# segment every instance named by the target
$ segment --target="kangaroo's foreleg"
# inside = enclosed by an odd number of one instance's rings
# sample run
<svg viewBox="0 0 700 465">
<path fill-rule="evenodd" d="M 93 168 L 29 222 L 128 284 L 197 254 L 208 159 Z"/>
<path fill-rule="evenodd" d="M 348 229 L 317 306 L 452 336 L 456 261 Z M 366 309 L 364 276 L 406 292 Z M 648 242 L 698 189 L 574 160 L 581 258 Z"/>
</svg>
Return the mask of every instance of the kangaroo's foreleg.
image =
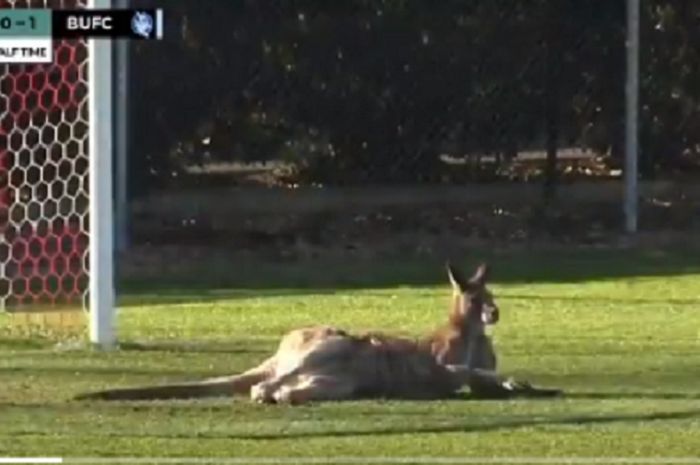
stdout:
<svg viewBox="0 0 700 465">
<path fill-rule="evenodd" d="M 449 382 L 455 391 L 465 386 L 468 386 L 472 394 L 478 397 L 499 398 L 511 395 L 516 387 L 513 381 L 502 377 L 492 371 L 472 368 L 466 365 L 445 365 Z"/>
<path fill-rule="evenodd" d="M 455 391 L 466 385 L 469 386 L 470 390 L 474 396 L 481 398 L 507 398 L 516 396 L 535 397 L 551 397 L 560 395 L 561 391 L 557 389 L 546 389 L 536 388 L 526 382 L 517 381 L 510 377 L 506 378 L 492 371 L 479 369 L 473 369 L 463 365 L 445 365 L 444 367 L 448 374 L 447 379 Z"/>
</svg>

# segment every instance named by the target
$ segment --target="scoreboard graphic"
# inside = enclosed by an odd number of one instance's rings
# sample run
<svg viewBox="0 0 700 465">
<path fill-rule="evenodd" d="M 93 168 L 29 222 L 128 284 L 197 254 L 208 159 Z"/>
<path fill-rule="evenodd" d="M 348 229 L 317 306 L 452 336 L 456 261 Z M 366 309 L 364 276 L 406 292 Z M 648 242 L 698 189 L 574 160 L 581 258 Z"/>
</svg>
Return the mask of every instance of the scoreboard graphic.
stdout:
<svg viewBox="0 0 700 465">
<path fill-rule="evenodd" d="M 53 59 L 52 44 L 54 39 L 65 39 L 86 37 L 91 38 L 123 38 L 139 40 L 157 40 L 163 38 L 163 13 L 161 9 L 60 10 L 41 9 L 0 10 L 0 63 L 51 63 Z"/>
</svg>

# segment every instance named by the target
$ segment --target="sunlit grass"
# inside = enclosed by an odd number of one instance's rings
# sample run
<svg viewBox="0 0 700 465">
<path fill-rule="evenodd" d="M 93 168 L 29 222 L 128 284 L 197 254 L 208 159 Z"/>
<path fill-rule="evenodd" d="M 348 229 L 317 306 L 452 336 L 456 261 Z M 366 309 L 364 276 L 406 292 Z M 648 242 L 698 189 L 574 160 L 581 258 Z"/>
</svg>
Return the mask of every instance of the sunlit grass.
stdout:
<svg viewBox="0 0 700 465">
<path fill-rule="evenodd" d="M 225 288 L 170 289 L 161 302 L 144 286 L 123 298 L 119 316 L 119 332 L 124 349 L 108 354 L 87 350 L 57 350 L 51 340 L 16 338 L 3 329 L 0 336 L 0 455 L 129 456 L 483 456 L 698 456 L 700 424 L 700 272 L 692 270 L 692 257 L 674 258 L 679 274 L 663 259 L 645 264 L 644 276 L 634 276 L 634 258 L 611 257 L 592 260 L 583 253 L 572 258 L 544 261 L 534 256 L 516 257 L 502 280 L 496 272 L 492 286 L 504 316 L 494 332 L 502 370 L 537 384 L 563 388 L 568 396 L 555 400 L 473 401 L 468 399 L 433 402 L 368 401 L 324 404 L 294 408 L 252 405 L 246 398 L 192 402 L 120 403 L 78 403 L 69 401 L 76 393 L 111 386 L 161 382 L 239 371 L 264 358 L 284 331 L 305 324 L 328 323 L 352 329 L 381 329 L 409 335 L 425 332 L 443 320 L 448 300 L 447 285 L 440 282 L 440 270 L 402 269 L 411 276 L 438 275 L 433 281 L 415 279 L 407 286 L 387 271 L 368 265 L 361 280 L 375 284 L 369 288 L 360 282 L 336 288 L 314 285 L 319 269 L 309 271 L 305 284 L 292 289 L 256 285 L 257 289 Z M 557 265 L 567 269 L 569 279 L 557 279 Z M 525 283 L 528 266 L 540 279 Z"/>
</svg>

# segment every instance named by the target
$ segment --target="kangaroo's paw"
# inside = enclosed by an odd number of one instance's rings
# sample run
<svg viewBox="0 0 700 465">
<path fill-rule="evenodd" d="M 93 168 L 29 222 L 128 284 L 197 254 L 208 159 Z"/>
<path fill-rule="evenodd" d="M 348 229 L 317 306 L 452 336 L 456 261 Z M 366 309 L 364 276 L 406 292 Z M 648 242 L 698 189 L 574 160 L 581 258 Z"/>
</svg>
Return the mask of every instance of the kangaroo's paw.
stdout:
<svg viewBox="0 0 700 465">
<path fill-rule="evenodd" d="M 257 403 L 274 403 L 275 399 L 273 395 L 275 391 L 274 387 L 271 383 L 265 382 L 261 382 L 252 386 L 250 390 L 250 394 L 251 400 Z"/>
<path fill-rule="evenodd" d="M 275 402 L 279 404 L 284 404 L 293 405 L 297 403 L 297 399 L 294 393 L 294 389 L 283 385 L 273 393 L 273 397 Z"/>
<path fill-rule="evenodd" d="M 503 382 L 503 387 L 509 391 L 515 396 L 532 397 L 554 397 L 562 395 L 564 391 L 557 389 L 551 389 L 534 387 L 532 384 L 527 381 L 518 381 L 512 378 L 509 378 Z"/>
<path fill-rule="evenodd" d="M 533 386 L 529 382 L 525 381 L 519 381 L 512 377 L 509 377 L 502 382 L 502 386 L 505 390 L 513 392 L 523 392 L 531 390 Z"/>
</svg>

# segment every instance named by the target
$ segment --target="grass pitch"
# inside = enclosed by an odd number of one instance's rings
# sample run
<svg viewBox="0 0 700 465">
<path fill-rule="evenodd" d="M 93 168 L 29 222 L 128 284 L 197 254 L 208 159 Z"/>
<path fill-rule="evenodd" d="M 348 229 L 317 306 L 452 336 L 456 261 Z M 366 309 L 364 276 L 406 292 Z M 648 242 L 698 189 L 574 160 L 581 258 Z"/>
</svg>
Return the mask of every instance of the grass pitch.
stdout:
<svg viewBox="0 0 700 465">
<path fill-rule="evenodd" d="M 564 388 L 568 396 L 553 400 L 476 401 L 468 398 L 438 402 L 371 401 L 332 403 L 295 407 L 253 405 L 244 398 L 198 401 L 107 403 L 80 403 L 68 401 L 73 395 L 87 390 L 180 380 L 241 371 L 262 359 L 274 348 L 281 333 L 299 325 L 327 323 L 357 330 L 380 329 L 418 336 L 445 320 L 449 291 L 440 263 L 333 264 L 233 266 L 213 289 L 204 273 L 195 273 L 190 281 L 178 275 L 157 283 L 126 283 L 119 314 L 119 332 L 123 347 L 114 353 L 57 349 L 52 339 L 17 337 L 0 314 L 0 456 L 273 457 L 328 457 L 332 456 L 551 457 L 700 457 L 700 268 L 696 253 L 585 252 L 554 254 L 519 253 L 494 258 L 494 282 L 490 285 L 502 310 L 502 320 L 493 331 L 502 371 L 541 385 Z"/>
</svg>

